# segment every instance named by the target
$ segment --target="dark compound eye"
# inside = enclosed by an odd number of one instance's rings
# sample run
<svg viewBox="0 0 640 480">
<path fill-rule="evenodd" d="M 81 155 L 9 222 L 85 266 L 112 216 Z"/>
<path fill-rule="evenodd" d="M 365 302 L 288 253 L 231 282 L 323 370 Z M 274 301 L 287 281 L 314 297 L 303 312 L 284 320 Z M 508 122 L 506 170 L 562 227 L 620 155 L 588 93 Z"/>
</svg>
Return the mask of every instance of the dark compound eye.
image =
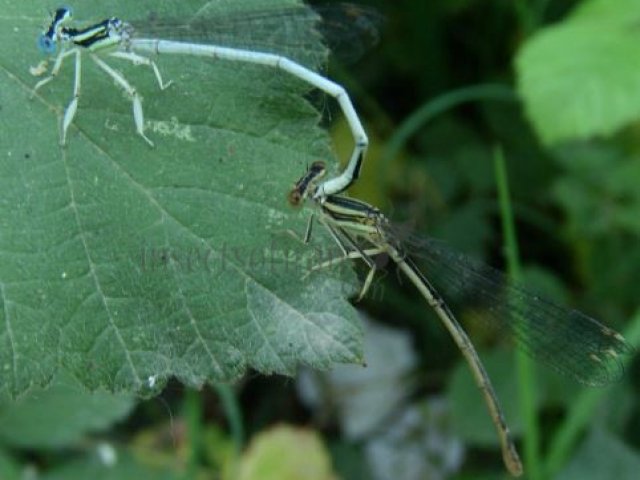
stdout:
<svg viewBox="0 0 640 480">
<path fill-rule="evenodd" d="M 64 6 L 59 8 L 56 12 L 56 16 L 60 19 L 64 19 L 65 20 L 70 19 L 73 15 L 73 11 L 71 7 L 67 6 Z"/>
<path fill-rule="evenodd" d="M 49 36 L 45 34 L 41 34 L 38 39 L 37 44 L 40 51 L 44 53 L 49 54 L 54 53 L 56 49 L 56 44 Z"/>
<path fill-rule="evenodd" d="M 299 191 L 295 189 L 288 193 L 288 199 L 289 203 L 293 206 L 297 206 L 301 204 L 302 197 Z"/>
</svg>

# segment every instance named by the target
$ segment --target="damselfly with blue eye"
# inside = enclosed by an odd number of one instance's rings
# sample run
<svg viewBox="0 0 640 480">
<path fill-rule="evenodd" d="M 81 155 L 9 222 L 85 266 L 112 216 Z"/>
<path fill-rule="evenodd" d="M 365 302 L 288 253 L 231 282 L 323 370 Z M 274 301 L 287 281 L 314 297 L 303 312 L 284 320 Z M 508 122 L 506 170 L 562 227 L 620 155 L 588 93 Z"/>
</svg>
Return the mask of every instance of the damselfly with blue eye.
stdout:
<svg viewBox="0 0 640 480">
<path fill-rule="evenodd" d="M 279 39 L 291 32 L 295 36 L 288 41 L 304 44 L 306 38 L 317 37 L 320 18 L 313 10 L 303 4 L 267 9 L 258 13 L 249 11 L 243 12 L 246 22 L 244 37 L 251 41 L 238 39 L 239 49 L 234 46 L 233 35 L 241 33 L 242 18 L 229 28 L 208 29 L 208 24 L 222 25 L 228 18 L 220 18 L 220 2 L 209 2 L 191 19 L 181 23 L 160 18 L 151 18 L 146 21 L 147 29 L 170 38 L 188 39 L 198 37 L 209 39 L 224 38 L 223 44 L 196 43 L 159 38 L 141 38 L 143 31 L 133 24 L 116 17 L 111 17 L 81 28 L 72 25 L 72 10 L 68 7 L 61 7 L 54 12 L 50 23 L 37 39 L 40 50 L 55 57 L 50 74 L 35 85 L 34 93 L 55 78 L 67 57 L 75 57 L 75 78 L 72 98 L 64 113 L 61 130 L 61 144 L 65 144 L 69 127 L 76 115 L 80 94 L 82 58 L 85 53 L 127 93 L 131 100 L 136 131 L 150 145 L 154 144 L 145 134 L 144 116 L 140 94 L 122 74 L 105 62 L 104 57 L 111 57 L 126 60 L 136 65 L 146 65 L 152 69 L 160 89 L 165 89 L 171 82 L 164 81 L 155 62 L 144 55 L 169 54 L 206 57 L 212 59 L 261 65 L 286 72 L 336 99 L 342 110 L 350 128 L 355 145 L 347 166 L 340 175 L 324 182 L 318 189 L 318 195 L 339 193 L 349 187 L 358 177 L 368 144 L 368 138 L 346 90 L 341 86 L 302 64 L 280 53 L 279 45 L 271 43 L 263 50 L 249 48 L 256 37 L 255 44 L 260 44 L 260 34 Z M 339 8 L 344 12 L 344 31 L 350 27 L 374 38 L 377 13 L 356 5 L 340 4 Z"/>
<path fill-rule="evenodd" d="M 318 219 L 327 229 L 340 248 L 343 256 L 320 264 L 314 268 L 326 267 L 348 259 L 361 259 L 370 269 L 360 295 L 361 298 L 370 287 L 377 267 L 373 257 L 387 255 L 418 290 L 443 323 L 462 353 L 484 398 L 500 439 L 504 463 L 512 475 L 519 476 L 523 470 L 498 400 L 489 378 L 470 340 L 434 285 L 436 279 L 440 280 L 438 288 L 453 295 L 475 289 L 477 299 L 484 303 L 483 316 L 489 324 L 505 332 L 513 338 L 526 353 L 546 363 L 554 369 L 586 385 L 601 386 L 617 380 L 622 374 L 621 356 L 634 351 L 622 335 L 581 312 L 560 306 L 511 281 L 498 271 L 452 252 L 436 241 L 412 238 L 404 242 L 407 235 L 393 225 L 377 208 L 356 199 L 340 195 L 317 196 L 316 191 L 326 170 L 324 162 L 315 162 L 297 182 L 289 194 L 289 202 L 297 207 L 310 197 L 318 208 L 310 218 L 304 240 L 309 241 L 314 217 Z M 424 264 L 429 278 L 421 272 L 411 255 Z"/>
</svg>

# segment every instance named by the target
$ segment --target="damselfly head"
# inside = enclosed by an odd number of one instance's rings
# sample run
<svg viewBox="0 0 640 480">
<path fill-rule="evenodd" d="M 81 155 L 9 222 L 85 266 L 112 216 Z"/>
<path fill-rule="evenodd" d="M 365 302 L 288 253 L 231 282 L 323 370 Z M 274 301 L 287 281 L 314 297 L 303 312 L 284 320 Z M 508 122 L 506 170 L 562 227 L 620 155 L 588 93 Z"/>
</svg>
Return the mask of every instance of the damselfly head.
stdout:
<svg viewBox="0 0 640 480">
<path fill-rule="evenodd" d="M 308 168 L 306 173 L 297 181 L 288 196 L 289 203 L 294 206 L 299 206 L 305 198 L 314 194 L 317 188 L 316 182 L 326 174 L 326 165 L 324 161 L 317 160 L 313 162 Z"/>
<path fill-rule="evenodd" d="M 302 201 L 303 198 L 301 193 L 296 187 L 289 192 L 288 196 L 288 200 L 291 205 L 296 207 L 300 205 Z"/>
<path fill-rule="evenodd" d="M 51 22 L 45 30 L 38 36 L 37 44 L 40 51 L 46 54 L 50 54 L 55 53 L 57 47 L 57 43 L 61 36 L 63 24 L 72 18 L 72 8 L 64 6 L 55 10 L 52 14 L 52 18 Z"/>
</svg>

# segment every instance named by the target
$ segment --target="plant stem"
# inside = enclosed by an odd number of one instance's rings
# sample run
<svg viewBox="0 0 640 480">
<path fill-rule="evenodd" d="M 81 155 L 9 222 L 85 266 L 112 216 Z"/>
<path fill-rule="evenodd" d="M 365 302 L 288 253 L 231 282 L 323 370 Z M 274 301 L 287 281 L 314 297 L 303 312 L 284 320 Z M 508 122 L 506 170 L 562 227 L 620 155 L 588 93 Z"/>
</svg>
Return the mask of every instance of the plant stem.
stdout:
<svg viewBox="0 0 640 480">
<path fill-rule="evenodd" d="M 533 362 L 524 352 L 517 350 L 516 355 L 521 415 L 524 423 L 524 449 L 525 467 L 529 480 L 542 480 L 542 475 L 539 442 L 540 435 L 535 403 L 535 375 Z M 494 166 L 501 214 L 505 253 L 507 261 L 509 275 L 512 280 L 517 281 L 521 280 L 521 273 L 515 227 L 508 185 L 508 180 L 504 155 L 502 150 L 499 146 L 494 149 Z"/>
</svg>

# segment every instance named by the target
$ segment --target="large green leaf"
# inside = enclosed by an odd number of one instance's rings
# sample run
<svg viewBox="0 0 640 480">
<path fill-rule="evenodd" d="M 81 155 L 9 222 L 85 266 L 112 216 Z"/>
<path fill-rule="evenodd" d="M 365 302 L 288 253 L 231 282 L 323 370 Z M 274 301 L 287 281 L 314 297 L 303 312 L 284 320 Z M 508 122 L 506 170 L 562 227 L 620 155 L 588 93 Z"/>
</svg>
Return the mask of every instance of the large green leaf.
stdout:
<svg viewBox="0 0 640 480">
<path fill-rule="evenodd" d="M 527 114 L 544 142 L 549 144 L 567 140 L 609 135 L 640 117 L 640 58 L 637 54 L 640 31 L 637 27 L 640 17 L 640 3 L 633 0 L 592 0 L 584 4 L 565 21 L 541 30 L 524 44 L 516 59 L 519 91 L 525 103 Z"/>
<path fill-rule="evenodd" d="M 300 363 L 326 369 L 336 362 L 361 362 L 361 332 L 352 308 L 345 299 L 355 288 L 350 270 L 326 270 L 304 278 L 305 268 L 316 260 L 327 239 L 317 228 L 315 249 L 302 245 L 285 230 L 303 230 L 309 212 L 295 212 L 286 203 L 286 192 L 312 159 L 332 157 L 326 132 L 318 127 L 319 112 L 302 95 L 308 91 L 306 84 L 267 68 L 193 58 L 160 57 L 157 61 L 164 77 L 175 84 L 160 92 L 150 69 L 104 56 L 143 94 L 148 136 L 157 144 L 152 150 L 134 132 L 130 101 L 85 55 L 78 113 L 69 131 L 67 148 L 58 147 L 58 123 L 72 92 L 73 61 L 68 59 L 59 76 L 30 100 L 31 89 L 38 80 L 29 69 L 43 58 L 34 45 L 50 2 L 27 3 L 1 0 L 0 37 L 0 296 L 0 386 L 16 396 L 35 384 L 46 383 L 62 365 L 87 386 L 151 393 L 171 375 L 190 385 L 236 378 L 251 367 L 265 373 L 292 373 Z M 116 14 L 126 19 L 142 18 L 150 12 L 188 15 L 200 10 L 207 2 L 93 2 L 75 1 L 75 18 L 101 19 Z M 217 1 L 237 9 L 265 4 L 264 0 Z M 316 41 L 307 62 L 324 57 L 324 48 Z"/>
</svg>

